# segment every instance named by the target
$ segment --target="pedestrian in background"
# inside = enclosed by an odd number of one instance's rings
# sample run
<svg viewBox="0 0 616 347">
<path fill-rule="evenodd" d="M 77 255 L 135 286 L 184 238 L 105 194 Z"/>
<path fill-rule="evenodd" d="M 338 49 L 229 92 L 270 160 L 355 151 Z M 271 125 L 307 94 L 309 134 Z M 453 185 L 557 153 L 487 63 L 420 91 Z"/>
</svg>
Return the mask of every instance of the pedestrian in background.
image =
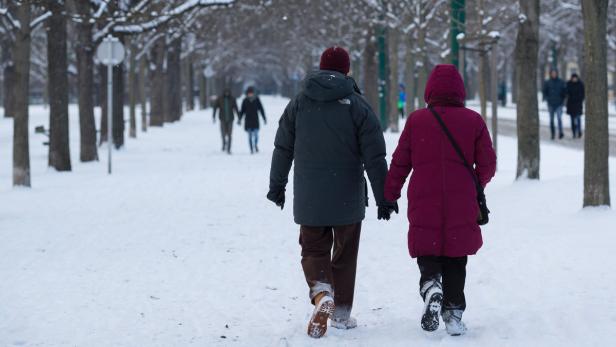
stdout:
<svg viewBox="0 0 616 347">
<path fill-rule="evenodd" d="M 399 90 L 398 107 L 399 117 L 403 119 L 405 118 L 406 98 L 406 96 L 405 85 L 401 83 L 399 85 Z"/>
<path fill-rule="evenodd" d="M 567 109 L 567 114 L 569 114 L 571 119 L 571 127 L 573 135 L 573 138 L 581 138 L 582 132 L 581 118 L 583 113 L 583 105 L 585 97 L 585 90 L 584 85 L 577 74 L 572 74 L 570 79 L 567 83 L 567 101 L 566 105 Z"/>
<path fill-rule="evenodd" d="M 216 115 L 218 111 L 219 113 L 222 141 L 222 151 L 231 154 L 231 147 L 233 124 L 235 116 L 238 112 L 239 114 L 235 97 L 232 94 L 230 88 L 225 88 L 222 95 L 216 99 L 213 109 L 213 121 L 216 122 Z"/>
<path fill-rule="evenodd" d="M 559 78 L 557 70 L 551 70 L 549 79 L 545 81 L 542 89 L 543 95 L 543 100 L 547 102 L 550 119 L 551 139 L 554 140 L 556 135 L 555 122 L 554 124 L 555 118 L 557 119 L 559 140 L 564 137 L 562 122 L 562 116 L 564 103 L 567 92 L 566 84 L 563 80 Z"/>
<path fill-rule="evenodd" d="M 252 153 L 259 152 L 258 145 L 260 124 L 259 119 L 259 112 L 265 125 L 267 122 L 264 109 L 260 100 L 256 94 L 254 87 L 248 87 L 246 91 L 246 96 L 242 103 L 239 114 L 238 124 L 241 125 L 242 119 L 245 115 L 245 129 L 248 134 L 250 152 Z"/>
</svg>

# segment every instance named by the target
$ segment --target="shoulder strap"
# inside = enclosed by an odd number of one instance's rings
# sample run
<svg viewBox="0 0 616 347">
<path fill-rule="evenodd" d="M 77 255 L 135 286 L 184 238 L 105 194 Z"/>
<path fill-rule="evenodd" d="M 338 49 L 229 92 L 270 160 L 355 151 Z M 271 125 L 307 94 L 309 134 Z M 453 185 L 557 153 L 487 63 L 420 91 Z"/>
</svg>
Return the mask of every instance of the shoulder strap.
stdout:
<svg viewBox="0 0 616 347">
<path fill-rule="evenodd" d="M 438 113 L 434 109 L 433 107 L 429 107 L 429 109 L 432 113 L 438 122 L 454 148 L 457 154 L 463 162 L 468 171 L 471 175 L 475 184 L 478 193 L 483 194 L 483 188 L 479 182 L 477 178 L 473 169 L 466 159 L 462 151 L 451 133 Z"/>
</svg>

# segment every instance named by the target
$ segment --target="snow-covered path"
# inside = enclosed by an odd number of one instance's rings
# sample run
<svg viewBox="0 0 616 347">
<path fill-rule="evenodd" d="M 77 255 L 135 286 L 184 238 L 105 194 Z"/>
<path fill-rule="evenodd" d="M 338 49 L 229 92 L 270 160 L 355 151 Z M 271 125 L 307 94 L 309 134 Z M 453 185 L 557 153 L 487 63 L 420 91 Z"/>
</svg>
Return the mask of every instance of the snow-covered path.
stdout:
<svg viewBox="0 0 616 347">
<path fill-rule="evenodd" d="M 72 149 L 74 172 L 58 173 L 46 168 L 46 151 L 41 138 L 31 137 L 33 189 L 11 189 L 11 120 L 0 119 L 0 346 L 302 346 L 316 343 L 304 335 L 311 308 L 299 261 L 298 227 L 292 223 L 291 205 L 282 212 L 264 198 L 267 191 L 269 163 L 276 123 L 287 101 L 281 98 L 263 97 L 270 121 L 261 133 L 261 154 L 250 156 L 245 134 L 237 125 L 234 131 L 234 156 L 221 154 L 218 126 L 211 125 L 211 111 L 187 113 L 181 122 L 128 139 L 126 148 L 115 155 L 115 173 L 110 177 L 105 174 L 105 163 L 79 164 L 76 109 L 72 108 Z M 421 307 L 417 286 L 418 270 L 406 251 L 407 220 L 402 213 L 388 223 L 376 221 L 376 208 L 371 205 L 363 230 L 354 313 L 361 326 L 351 331 L 330 330 L 319 346 L 610 346 L 616 338 L 616 252 L 616 213 L 608 209 L 581 210 L 583 152 L 542 144 L 542 182 L 515 182 L 516 140 L 501 136 L 498 175 L 487 191 L 492 221 L 484 230 L 485 248 L 469 260 L 467 288 L 468 310 L 464 317 L 470 329 L 468 335 L 452 339 L 442 329 L 429 336 L 418 327 Z M 47 123 L 45 110 L 34 107 L 31 126 Z M 398 135 L 387 134 L 388 152 L 393 151 Z M 611 158 L 612 178 L 616 177 L 616 159 Z M 616 200 L 616 180 L 612 180 L 612 197 Z"/>
</svg>

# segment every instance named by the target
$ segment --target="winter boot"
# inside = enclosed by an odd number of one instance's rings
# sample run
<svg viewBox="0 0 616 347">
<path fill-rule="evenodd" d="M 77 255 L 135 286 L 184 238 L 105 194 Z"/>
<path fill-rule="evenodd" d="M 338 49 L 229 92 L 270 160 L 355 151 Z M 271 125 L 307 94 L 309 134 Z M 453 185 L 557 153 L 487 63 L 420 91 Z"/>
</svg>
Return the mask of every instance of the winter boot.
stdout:
<svg viewBox="0 0 616 347">
<path fill-rule="evenodd" d="M 350 316 L 350 309 L 348 308 L 337 306 L 335 311 L 332 316 L 331 321 L 331 326 L 338 329 L 344 329 L 342 330 L 352 329 L 357 327 L 357 323 L 356 319 Z"/>
<path fill-rule="evenodd" d="M 338 329 L 348 330 L 349 329 L 353 329 L 357 327 L 357 321 L 354 317 L 350 317 L 346 319 L 334 318 L 332 320 L 331 326 Z"/>
<path fill-rule="evenodd" d="M 434 279 L 427 282 L 421 287 L 421 293 L 424 298 L 424 309 L 421 321 L 421 326 L 423 330 L 431 332 L 437 330 L 439 326 L 439 315 L 441 311 L 443 296 L 442 286 L 439 280 Z"/>
<path fill-rule="evenodd" d="M 335 310 L 334 300 L 329 292 L 321 292 L 315 296 L 314 300 L 315 306 L 313 313 L 308 324 L 307 333 L 310 337 L 317 338 L 321 338 L 326 333 L 328 320 Z"/>
<path fill-rule="evenodd" d="M 467 330 L 465 324 L 461 321 L 463 312 L 462 310 L 443 310 L 442 317 L 445 324 L 447 333 L 452 336 L 459 336 L 465 334 Z"/>
</svg>

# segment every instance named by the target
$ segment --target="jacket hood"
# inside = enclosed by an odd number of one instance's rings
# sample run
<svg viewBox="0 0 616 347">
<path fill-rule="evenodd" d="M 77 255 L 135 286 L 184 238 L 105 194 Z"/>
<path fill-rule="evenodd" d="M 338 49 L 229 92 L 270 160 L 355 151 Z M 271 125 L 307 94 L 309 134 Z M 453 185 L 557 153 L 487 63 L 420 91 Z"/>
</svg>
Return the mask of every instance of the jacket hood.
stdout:
<svg viewBox="0 0 616 347">
<path fill-rule="evenodd" d="M 464 106 L 466 96 L 464 84 L 462 78 L 454 65 L 448 64 L 442 64 L 436 66 L 432 71 L 426 85 L 424 97 L 425 102 L 430 106 Z"/>
<path fill-rule="evenodd" d="M 319 70 L 308 74 L 302 83 L 301 93 L 314 100 L 321 101 L 331 101 L 341 99 L 352 94 L 355 90 L 355 81 L 351 78 L 339 72 L 327 70 Z"/>
</svg>

